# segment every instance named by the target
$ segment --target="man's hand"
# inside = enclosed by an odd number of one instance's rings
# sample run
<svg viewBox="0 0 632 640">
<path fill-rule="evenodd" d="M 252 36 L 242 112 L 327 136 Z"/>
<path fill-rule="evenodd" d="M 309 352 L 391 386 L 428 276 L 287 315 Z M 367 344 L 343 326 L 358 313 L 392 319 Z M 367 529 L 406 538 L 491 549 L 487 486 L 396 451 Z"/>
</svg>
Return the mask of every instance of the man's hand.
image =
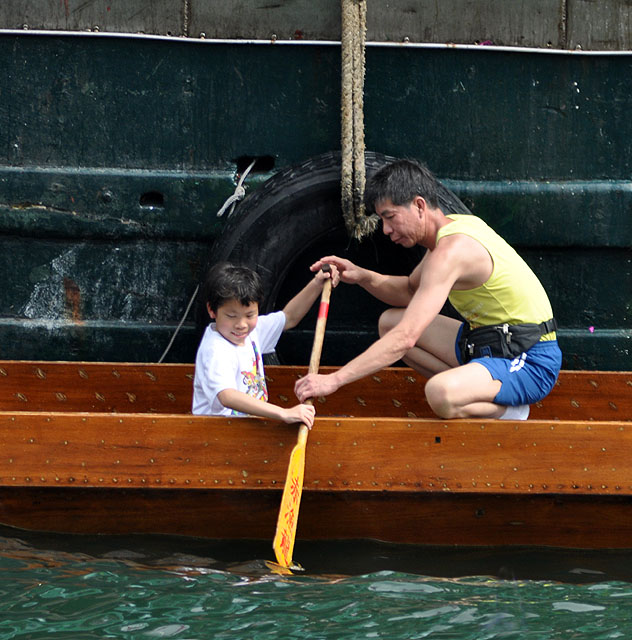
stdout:
<svg viewBox="0 0 632 640">
<path fill-rule="evenodd" d="M 331 394 L 338 390 L 339 386 L 335 381 L 332 374 L 308 374 L 296 381 L 294 390 L 297 397 L 302 403 L 309 398 L 321 396 L 326 396 Z"/>
</svg>

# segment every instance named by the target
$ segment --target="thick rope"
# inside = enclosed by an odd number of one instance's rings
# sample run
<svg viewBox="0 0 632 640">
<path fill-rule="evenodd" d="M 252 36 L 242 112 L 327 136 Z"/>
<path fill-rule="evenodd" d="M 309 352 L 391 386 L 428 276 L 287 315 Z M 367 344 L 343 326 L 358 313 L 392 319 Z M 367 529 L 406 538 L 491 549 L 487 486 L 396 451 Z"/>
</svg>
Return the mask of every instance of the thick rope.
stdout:
<svg viewBox="0 0 632 640">
<path fill-rule="evenodd" d="M 366 0 L 341 0 L 341 21 L 342 25 L 341 46 L 341 138 L 342 161 L 341 172 L 341 204 L 346 227 L 349 235 L 359 240 L 373 231 L 377 224 L 377 216 L 366 217 L 364 203 L 364 193 L 366 180 L 364 155 L 365 149 L 363 111 L 363 102 L 365 67 L 366 21 Z"/>
</svg>

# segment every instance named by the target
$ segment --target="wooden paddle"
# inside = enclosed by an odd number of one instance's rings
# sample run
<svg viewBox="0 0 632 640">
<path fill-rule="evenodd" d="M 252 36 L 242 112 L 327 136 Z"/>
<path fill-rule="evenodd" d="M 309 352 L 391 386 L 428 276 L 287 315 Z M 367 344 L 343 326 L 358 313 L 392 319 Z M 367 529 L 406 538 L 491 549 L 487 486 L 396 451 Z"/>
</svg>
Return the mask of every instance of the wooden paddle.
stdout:
<svg viewBox="0 0 632 640">
<path fill-rule="evenodd" d="M 273 542 L 273 547 L 278 564 L 285 568 L 289 568 L 292 564 L 292 557 L 295 539 L 304 475 L 306 445 L 309 429 L 305 424 L 301 424 L 299 431 L 297 443 L 293 449 L 291 454 L 277 522 L 276 532 Z M 314 373 L 318 372 L 328 313 L 331 290 L 331 277 L 324 282 L 309 365 L 308 373 Z M 329 265 L 323 265 L 323 271 L 330 271 Z M 313 399 L 308 399 L 306 403 L 313 404 Z"/>
</svg>

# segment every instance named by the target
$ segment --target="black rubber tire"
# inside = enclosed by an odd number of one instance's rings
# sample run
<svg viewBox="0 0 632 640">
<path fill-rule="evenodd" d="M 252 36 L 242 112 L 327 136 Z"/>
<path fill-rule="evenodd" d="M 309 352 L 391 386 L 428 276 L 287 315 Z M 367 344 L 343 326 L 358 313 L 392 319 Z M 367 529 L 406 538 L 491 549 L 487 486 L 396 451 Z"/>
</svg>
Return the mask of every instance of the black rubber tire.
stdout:
<svg viewBox="0 0 632 640">
<path fill-rule="evenodd" d="M 280 171 L 240 203 L 212 247 L 210 264 L 224 260 L 253 267 L 262 277 L 266 297 L 260 312 L 265 313 L 281 308 L 311 277 L 307 267 L 323 255 L 334 253 L 347 257 L 357 263 L 384 273 L 408 274 L 421 259 L 424 250 L 418 247 L 408 250 L 392 244 L 379 229 L 369 238 L 360 243 L 348 239 L 341 210 L 340 181 L 341 169 L 340 152 L 329 152 Z M 441 184 L 439 196 L 441 208 L 447 213 L 471 213 L 456 195 Z M 395 158 L 371 152 L 365 154 L 367 177 Z M 373 298 L 368 312 L 361 314 L 362 322 L 374 332 L 381 307 Z M 348 315 L 358 314 L 357 301 L 348 289 L 346 297 L 351 299 Z M 342 304 L 337 298 L 334 304 L 338 307 Z"/>
</svg>

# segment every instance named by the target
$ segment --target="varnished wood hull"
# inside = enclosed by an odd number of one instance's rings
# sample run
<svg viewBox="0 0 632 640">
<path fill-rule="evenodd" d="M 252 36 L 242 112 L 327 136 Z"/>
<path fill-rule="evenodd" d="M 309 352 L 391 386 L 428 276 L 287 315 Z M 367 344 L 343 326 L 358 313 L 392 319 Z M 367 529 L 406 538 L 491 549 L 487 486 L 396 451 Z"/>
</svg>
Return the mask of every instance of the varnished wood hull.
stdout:
<svg viewBox="0 0 632 640">
<path fill-rule="evenodd" d="M 533 410 L 529 421 L 467 420 L 442 421 L 432 417 L 423 398 L 423 380 L 408 369 L 388 369 L 316 404 L 320 415 L 308 440 L 305 481 L 298 532 L 299 539 L 369 538 L 408 543 L 480 545 L 530 544 L 592 548 L 632 548 L 632 464 L 628 463 L 632 442 L 632 373 L 564 372 L 551 396 Z M 223 538 L 272 538 L 289 455 L 296 440 L 297 427 L 259 419 L 201 417 L 189 415 L 192 373 L 191 365 L 125 365 L 121 364 L 2 362 L 0 366 L 0 523 L 23 528 L 78 533 L 167 533 Z M 270 394 L 273 402 L 291 402 L 291 386 L 301 370 L 279 367 L 268 367 Z"/>
</svg>

